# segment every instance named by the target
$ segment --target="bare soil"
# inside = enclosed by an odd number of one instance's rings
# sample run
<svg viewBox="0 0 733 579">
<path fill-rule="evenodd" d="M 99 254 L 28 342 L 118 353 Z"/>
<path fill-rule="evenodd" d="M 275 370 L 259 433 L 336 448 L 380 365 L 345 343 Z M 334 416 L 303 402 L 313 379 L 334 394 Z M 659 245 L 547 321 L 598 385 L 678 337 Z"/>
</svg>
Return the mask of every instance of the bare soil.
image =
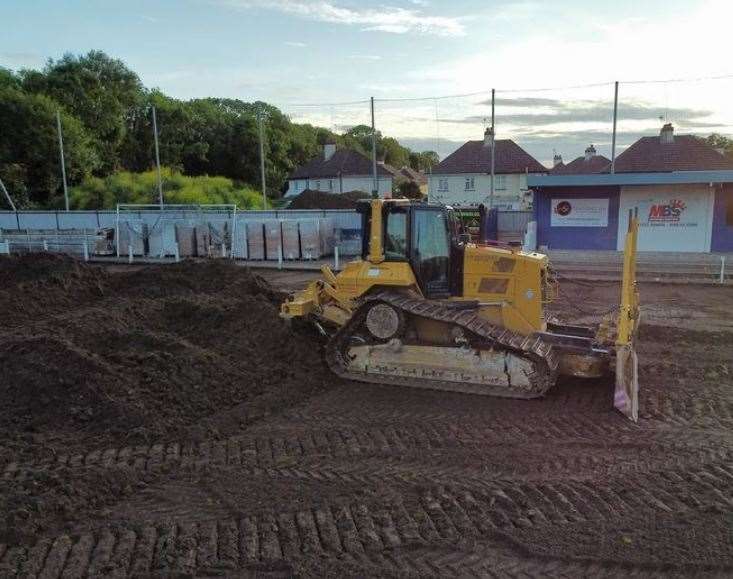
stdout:
<svg viewBox="0 0 733 579">
<path fill-rule="evenodd" d="M 0 262 L 1 303 L 12 304 L 0 334 L 1 513 L 0 576 L 88 577 L 165 576 L 287 577 L 404 576 L 731 576 L 733 566 L 733 288 L 651 284 L 641 286 L 643 317 L 641 344 L 641 421 L 634 425 L 612 409 L 612 381 L 564 380 L 542 400 L 520 401 L 344 382 L 331 376 L 322 365 L 317 339 L 288 327 L 277 318 L 278 290 L 302 287 L 312 274 L 262 272 L 272 285 L 243 268 L 217 262 L 109 271 L 48 258 L 26 258 L 29 262 Z M 618 303 L 619 284 L 564 282 L 551 313 L 571 322 L 595 322 Z"/>
</svg>

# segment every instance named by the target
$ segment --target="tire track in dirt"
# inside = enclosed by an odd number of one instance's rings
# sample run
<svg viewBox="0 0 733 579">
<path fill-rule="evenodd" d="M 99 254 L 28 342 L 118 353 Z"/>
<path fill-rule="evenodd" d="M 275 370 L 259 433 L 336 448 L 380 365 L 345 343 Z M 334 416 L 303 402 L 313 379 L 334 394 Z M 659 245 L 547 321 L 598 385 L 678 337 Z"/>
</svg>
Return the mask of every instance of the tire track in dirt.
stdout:
<svg viewBox="0 0 733 579">
<path fill-rule="evenodd" d="M 397 570 L 413 575 L 425 570 L 441 576 L 444 570 L 456 573 L 484 564 L 480 554 L 449 550 L 419 557 L 410 550 L 484 539 L 518 528 L 589 521 L 606 522 L 640 512 L 676 512 L 705 508 L 711 504 L 672 493 L 677 477 L 701 497 L 719 494 L 719 501 L 729 503 L 733 473 L 718 465 L 698 471 L 669 472 L 662 476 L 625 478 L 625 485 L 633 484 L 631 492 L 624 493 L 612 487 L 573 483 L 541 484 L 488 484 L 485 491 L 439 488 L 427 491 L 416 499 L 372 503 L 354 502 L 349 504 L 215 520 L 166 521 L 132 528 L 105 529 L 76 536 L 62 535 L 54 539 L 43 539 L 30 547 L 0 545 L 0 571 L 31 577 L 57 578 L 103 575 L 117 577 L 166 572 L 190 573 L 216 569 L 221 571 L 246 568 L 248 564 L 350 555 L 356 562 L 383 569 L 388 558 Z M 554 575 L 577 570 L 584 577 L 599 567 L 599 562 L 575 562 L 566 570 L 561 560 L 553 560 L 544 569 Z M 634 571 L 634 565 L 612 564 L 613 571 Z M 398 550 L 406 550 L 406 558 L 394 554 Z M 644 565 L 643 569 L 654 570 L 654 565 Z M 542 571 L 540 562 L 534 569 Z"/>
</svg>

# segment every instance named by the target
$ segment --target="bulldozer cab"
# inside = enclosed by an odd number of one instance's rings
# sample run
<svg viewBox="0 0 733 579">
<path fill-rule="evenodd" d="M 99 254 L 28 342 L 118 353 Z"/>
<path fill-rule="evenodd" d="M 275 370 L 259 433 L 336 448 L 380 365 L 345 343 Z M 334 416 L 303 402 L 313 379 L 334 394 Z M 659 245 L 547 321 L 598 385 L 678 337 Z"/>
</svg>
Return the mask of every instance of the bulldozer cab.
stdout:
<svg viewBox="0 0 733 579">
<path fill-rule="evenodd" d="M 460 294 L 460 272 L 456 265 L 461 261 L 458 255 L 457 226 L 452 211 L 445 207 L 401 200 L 377 201 L 358 204 L 362 219 L 362 230 L 371 234 L 363 236 L 362 259 L 373 263 L 390 262 L 405 262 L 409 263 L 424 296 L 429 299 L 441 299 Z"/>
</svg>

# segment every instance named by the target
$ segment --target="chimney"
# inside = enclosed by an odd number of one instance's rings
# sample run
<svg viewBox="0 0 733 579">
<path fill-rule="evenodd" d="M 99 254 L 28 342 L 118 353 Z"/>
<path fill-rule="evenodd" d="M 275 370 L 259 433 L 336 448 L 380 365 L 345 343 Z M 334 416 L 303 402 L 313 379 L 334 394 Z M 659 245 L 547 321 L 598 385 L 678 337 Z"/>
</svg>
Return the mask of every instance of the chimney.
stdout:
<svg viewBox="0 0 733 579">
<path fill-rule="evenodd" d="M 334 140 L 328 139 L 324 145 L 324 160 L 327 161 L 335 154 L 336 150 L 336 144 Z"/>
<path fill-rule="evenodd" d="M 665 144 L 669 144 L 674 142 L 674 131 L 673 127 L 671 123 L 666 123 L 662 128 L 660 132 L 660 143 Z"/>
<path fill-rule="evenodd" d="M 555 153 L 553 159 L 553 167 L 557 167 L 563 163 L 561 154 L 559 154 Z"/>
<path fill-rule="evenodd" d="M 491 147 L 493 143 L 494 139 L 493 128 L 489 127 L 485 130 L 484 137 L 484 147 Z"/>
<path fill-rule="evenodd" d="M 589 145 L 585 150 L 585 161 L 589 161 L 595 156 L 597 151 L 596 150 L 593 144 Z"/>
</svg>

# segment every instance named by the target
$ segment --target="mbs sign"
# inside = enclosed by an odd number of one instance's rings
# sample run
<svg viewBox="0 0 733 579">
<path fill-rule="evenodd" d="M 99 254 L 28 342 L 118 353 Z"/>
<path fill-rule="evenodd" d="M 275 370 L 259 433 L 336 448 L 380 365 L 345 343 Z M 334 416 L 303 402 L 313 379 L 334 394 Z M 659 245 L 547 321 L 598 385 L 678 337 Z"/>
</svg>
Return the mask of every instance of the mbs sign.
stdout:
<svg viewBox="0 0 733 579">
<path fill-rule="evenodd" d="M 674 199 L 665 204 L 655 204 L 650 206 L 648 217 L 648 222 L 678 222 L 686 207 L 685 203 L 682 200 Z"/>
</svg>

